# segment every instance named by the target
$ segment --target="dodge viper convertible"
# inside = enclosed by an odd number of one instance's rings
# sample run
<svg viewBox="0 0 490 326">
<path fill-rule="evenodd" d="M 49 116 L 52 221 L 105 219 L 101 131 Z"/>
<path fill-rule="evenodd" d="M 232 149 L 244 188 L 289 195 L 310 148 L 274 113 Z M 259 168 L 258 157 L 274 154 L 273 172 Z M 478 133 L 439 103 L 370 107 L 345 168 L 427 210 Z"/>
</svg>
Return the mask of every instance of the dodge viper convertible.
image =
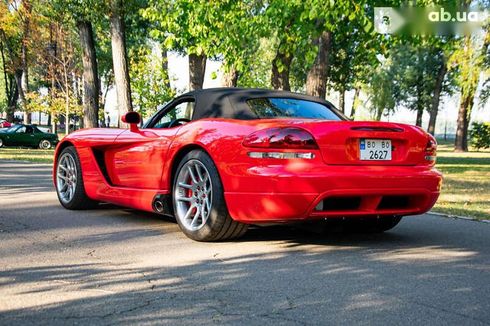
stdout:
<svg viewBox="0 0 490 326">
<path fill-rule="evenodd" d="M 53 177 L 59 200 L 66 209 L 85 209 L 102 202 L 174 216 L 183 232 L 190 238 L 200 241 L 213 241 L 237 238 L 245 233 L 249 224 L 339 220 L 353 222 L 380 233 L 393 228 L 403 216 L 425 213 L 433 206 L 439 195 L 442 177 L 435 168 L 436 140 L 418 127 L 397 123 L 349 121 L 327 101 L 295 93 L 255 89 L 220 88 L 193 91 L 176 98 L 160 110 L 142 126 L 138 112 L 128 112 L 122 119 L 130 129 L 88 129 L 75 132 L 64 138 L 56 147 Z"/>
<path fill-rule="evenodd" d="M 45 132 L 41 130 L 35 125 L 14 125 L 9 128 L 0 130 L 0 147 L 5 146 L 22 146 L 38 148 L 43 149 L 48 149 L 54 146 L 58 143 L 58 136 L 55 134 Z"/>
</svg>

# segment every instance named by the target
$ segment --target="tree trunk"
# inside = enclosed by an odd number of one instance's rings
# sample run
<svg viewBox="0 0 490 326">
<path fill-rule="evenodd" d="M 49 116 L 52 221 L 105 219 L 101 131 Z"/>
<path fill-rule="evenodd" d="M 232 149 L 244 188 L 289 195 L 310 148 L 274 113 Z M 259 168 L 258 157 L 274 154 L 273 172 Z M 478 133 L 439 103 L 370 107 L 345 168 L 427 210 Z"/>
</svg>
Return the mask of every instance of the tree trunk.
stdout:
<svg viewBox="0 0 490 326">
<path fill-rule="evenodd" d="M 98 98 L 99 90 L 98 71 L 92 25 L 89 21 L 78 21 L 79 34 L 82 50 L 83 74 L 83 122 L 85 127 L 90 128 L 94 128 L 98 126 L 98 120 L 99 100 Z"/>
<path fill-rule="evenodd" d="M 198 90 L 203 88 L 204 77 L 205 75 L 206 63 L 207 57 L 204 55 L 189 54 L 189 90 Z"/>
<path fill-rule="evenodd" d="M 416 126 L 417 126 L 421 127 L 422 125 L 423 109 L 423 107 L 418 105 L 417 110 L 416 122 Z"/>
<path fill-rule="evenodd" d="M 355 115 L 357 110 L 359 100 L 360 88 L 361 87 L 356 87 L 355 90 L 352 106 L 350 114 L 350 118 L 354 120 L 355 119 Z"/>
<path fill-rule="evenodd" d="M 291 54 L 284 53 L 280 51 L 281 45 L 279 45 L 276 55 L 273 61 L 272 61 L 271 82 L 273 88 L 276 89 L 289 91 L 290 89 L 289 75 L 291 62 L 293 57 Z"/>
<path fill-rule="evenodd" d="M 170 81 L 170 77 L 168 65 L 168 54 L 167 50 L 163 44 L 161 45 L 162 49 L 162 68 L 165 78 L 165 88 L 169 90 L 171 89 Z"/>
<path fill-rule="evenodd" d="M 455 143 L 455 152 L 468 152 L 468 143 L 467 139 L 468 133 L 468 128 L 469 122 L 474 100 L 475 88 L 471 88 L 467 94 L 462 96 L 460 106 L 458 112 L 457 127 Z M 462 95 L 466 93 L 462 91 Z"/>
<path fill-rule="evenodd" d="M 24 112 L 24 122 L 26 122 L 26 111 L 27 103 L 24 91 L 22 87 L 22 78 L 23 72 L 21 69 L 17 69 L 15 73 L 15 79 L 17 87 L 18 92 L 18 96 L 21 108 Z"/>
<path fill-rule="evenodd" d="M 431 101 L 430 116 L 428 127 L 428 132 L 433 135 L 435 134 L 435 129 L 437 116 L 439 107 L 440 97 L 442 91 L 443 83 L 447 71 L 447 67 L 445 59 L 443 59 L 437 75 L 433 96 Z"/>
<path fill-rule="evenodd" d="M 15 77 L 7 73 L 7 69 L 6 66 L 4 49 L 3 42 L 0 42 L 0 51 L 2 60 L 3 76 L 4 80 L 5 94 L 7 102 L 6 115 L 6 121 L 13 122 L 14 115 L 17 105 L 18 96 L 19 96 L 17 85 L 15 79 Z"/>
<path fill-rule="evenodd" d="M 376 116 L 375 119 L 376 121 L 380 121 L 382 117 L 383 111 L 385 111 L 381 108 L 378 108 L 376 112 Z"/>
<path fill-rule="evenodd" d="M 345 113 L 345 89 L 341 89 L 339 92 L 339 110 L 343 113 Z"/>
<path fill-rule="evenodd" d="M 223 74 L 222 85 L 225 87 L 237 87 L 238 78 L 239 76 L 238 72 L 233 65 L 232 67 L 230 67 L 228 71 L 227 71 Z"/>
<path fill-rule="evenodd" d="M 119 115 L 121 116 L 127 112 L 132 111 L 131 90 L 130 84 L 128 63 L 127 58 L 125 36 L 125 30 L 122 11 L 123 3 L 121 0 L 111 0 L 111 13 L 110 17 L 111 31 L 111 41 L 114 73 L 118 107 Z"/>
<path fill-rule="evenodd" d="M 27 101 L 26 96 L 29 92 L 29 81 L 28 58 L 28 43 L 30 31 L 30 14 L 32 8 L 29 1 L 24 0 L 23 5 L 26 11 L 26 15 L 24 16 L 23 27 L 23 32 L 21 44 L 21 67 L 22 71 L 21 86 L 24 99 L 24 103 L 23 108 L 24 112 L 24 124 L 31 124 L 31 113 L 27 111 Z"/>
<path fill-rule="evenodd" d="M 307 75 L 306 86 L 306 92 L 308 95 L 315 96 L 319 97 L 323 99 L 326 97 L 326 88 L 329 65 L 328 58 L 331 47 L 331 33 L 327 31 L 324 31 L 315 43 L 318 45 L 318 53 L 314 62 Z"/>
<path fill-rule="evenodd" d="M 69 94 L 65 94 L 65 133 L 67 136 L 70 132 L 70 122 L 69 113 L 70 115 L 69 108 Z"/>
<path fill-rule="evenodd" d="M 28 94 L 29 90 L 29 75 L 28 71 L 27 50 L 27 45 L 23 43 L 22 45 L 21 54 L 22 75 L 21 76 L 21 84 L 23 99 L 24 120 L 24 124 L 31 124 L 32 120 L 31 114 L 27 109 L 27 100 L 26 95 Z"/>
<path fill-rule="evenodd" d="M 17 107 L 17 103 L 19 96 L 18 88 L 14 85 L 15 87 L 14 91 L 12 94 L 12 95 L 8 100 L 8 104 L 6 114 L 6 120 L 12 123 L 14 119 L 14 112 L 16 111 Z"/>
</svg>

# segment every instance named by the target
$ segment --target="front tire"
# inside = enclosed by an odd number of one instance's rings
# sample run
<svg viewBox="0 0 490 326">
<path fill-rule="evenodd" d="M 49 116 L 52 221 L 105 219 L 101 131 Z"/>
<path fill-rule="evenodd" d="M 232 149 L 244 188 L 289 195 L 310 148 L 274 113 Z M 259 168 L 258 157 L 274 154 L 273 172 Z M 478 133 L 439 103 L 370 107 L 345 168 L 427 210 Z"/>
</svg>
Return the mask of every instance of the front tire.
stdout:
<svg viewBox="0 0 490 326">
<path fill-rule="evenodd" d="M 224 200 L 223 187 L 216 166 L 208 154 L 201 150 L 194 150 L 185 155 L 179 164 L 174 178 L 173 187 L 172 199 L 175 216 L 180 228 L 185 235 L 194 240 L 199 241 L 215 241 L 226 240 L 240 237 L 246 232 L 248 225 L 233 220 L 229 214 Z"/>
<path fill-rule="evenodd" d="M 64 148 L 57 159 L 56 170 L 56 180 L 55 184 L 58 198 L 62 206 L 71 210 L 79 210 L 92 208 L 98 204 L 86 195 L 81 168 L 80 160 L 75 148 L 72 146 Z"/>
<path fill-rule="evenodd" d="M 52 146 L 51 142 L 49 140 L 45 139 L 44 139 L 40 141 L 38 146 L 40 149 L 44 149 L 45 150 L 50 149 Z"/>
</svg>

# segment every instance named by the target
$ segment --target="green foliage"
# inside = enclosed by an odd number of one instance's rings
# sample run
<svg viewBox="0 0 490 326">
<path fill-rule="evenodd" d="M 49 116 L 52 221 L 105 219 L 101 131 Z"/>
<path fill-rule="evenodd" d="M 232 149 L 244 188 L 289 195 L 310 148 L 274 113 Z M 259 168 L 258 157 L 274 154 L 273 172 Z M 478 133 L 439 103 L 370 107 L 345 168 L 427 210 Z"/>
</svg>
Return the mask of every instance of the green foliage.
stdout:
<svg viewBox="0 0 490 326">
<path fill-rule="evenodd" d="M 254 57 L 251 57 L 248 63 L 247 69 L 242 70 L 238 82 L 238 87 L 248 87 L 269 88 L 271 83 L 270 80 L 270 67 L 275 55 L 275 49 L 276 43 L 274 39 L 264 37 L 260 39 L 258 48 Z"/>
<path fill-rule="evenodd" d="M 68 104 L 67 101 L 66 94 L 60 91 L 56 90 L 49 95 L 38 92 L 31 92 L 27 94 L 28 102 L 26 112 L 42 112 L 47 114 L 51 114 L 55 117 L 60 116 L 58 115 L 66 116 L 66 110 L 68 109 L 70 116 L 81 116 L 83 109 L 77 97 L 73 92 L 68 98 Z"/>
<path fill-rule="evenodd" d="M 51 11 L 51 13 L 59 17 L 67 17 L 73 19 L 74 22 L 81 21 L 85 21 L 96 22 L 100 21 L 103 16 L 108 10 L 108 2 L 104 0 L 50 0 L 49 5 L 44 7 Z"/>
<path fill-rule="evenodd" d="M 167 0 L 150 0 L 148 8 L 141 10 L 143 17 L 155 24 L 150 34 L 154 39 L 161 40 L 167 49 L 177 50 L 182 53 L 212 56 L 215 55 L 214 46 L 217 24 L 219 20 L 220 12 L 219 13 L 220 1 L 204 1 L 182 0 L 171 1 Z"/>
<path fill-rule="evenodd" d="M 160 42 L 169 50 L 173 50 L 183 54 L 191 54 L 204 55 L 211 58 L 223 60 L 224 70 L 235 69 L 240 73 L 248 70 L 248 66 L 258 47 L 261 33 L 256 13 L 260 11 L 260 1 L 208 0 L 150 0 L 148 7 L 140 10 L 142 16 L 152 24 L 152 29 L 150 35 L 153 39 Z"/>
<path fill-rule="evenodd" d="M 467 36 L 460 40 L 459 46 L 452 54 L 449 63 L 449 67 L 457 72 L 457 81 L 461 89 L 461 93 L 462 99 L 475 93 L 484 66 L 485 54 L 482 50 L 482 40 L 477 39 L 475 36 Z"/>
<path fill-rule="evenodd" d="M 396 104 L 394 93 L 393 72 L 389 68 L 389 64 L 385 63 L 385 64 L 376 68 L 370 77 L 367 91 L 370 97 L 371 109 L 373 120 L 380 120 L 382 116 L 392 113 L 395 110 Z"/>
<path fill-rule="evenodd" d="M 142 116 L 146 117 L 156 112 L 158 106 L 162 105 L 167 102 L 175 96 L 175 90 L 169 88 L 169 77 L 163 68 L 163 63 L 161 57 L 152 52 L 151 46 L 147 46 L 132 50 L 130 54 L 130 75 L 132 86 L 133 98 L 133 103 Z"/>
<path fill-rule="evenodd" d="M 477 150 L 490 148 L 490 123 L 486 122 L 480 123 L 476 122 L 472 122 L 472 127 L 470 131 L 470 141 L 471 143 Z"/>
<path fill-rule="evenodd" d="M 395 45 L 391 45 L 380 68 L 375 70 L 369 79 L 368 93 L 372 96 L 372 109 L 376 117 L 381 117 L 379 110 L 386 110 L 385 115 L 399 107 L 403 107 L 413 110 L 430 110 L 437 77 L 437 72 L 441 66 L 447 64 L 447 54 L 455 42 L 435 37 L 411 37 L 402 42 L 396 41 Z M 442 90 L 443 94 L 453 94 L 455 87 L 454 74 L 448 73 L 444 81 Z M 358 75 L 354 80 L 359 80 Z"/>
</svg>

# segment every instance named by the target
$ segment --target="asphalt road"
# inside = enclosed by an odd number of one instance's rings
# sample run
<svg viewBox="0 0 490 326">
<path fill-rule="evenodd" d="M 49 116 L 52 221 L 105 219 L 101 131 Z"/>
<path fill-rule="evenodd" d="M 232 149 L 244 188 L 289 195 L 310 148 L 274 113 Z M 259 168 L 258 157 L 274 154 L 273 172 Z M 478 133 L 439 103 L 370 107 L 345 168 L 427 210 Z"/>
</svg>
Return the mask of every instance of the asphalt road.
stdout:
<svg viewBox="0 0 490 326">
<path fill-rule="evenodd" d="M 172 221 L 163 217 L 110 206 L 88 211 L 67 211 L 60 207 L 51 184 L 50 174 L 51 168 L 47 165 L 0 161 L 0 325 L 135 324 L 231 324 L 254 325 L 274 324 L 289 325 L 367 324 L 406 325 L 490 325 L 490 224 L 425 215 L 407 218 L 394 230 L 381 235 L 316 234 L 284 226 L 254 228 L 240 241 L 220 243 L 199 243 L 187 239 Z"/>
</svg>

